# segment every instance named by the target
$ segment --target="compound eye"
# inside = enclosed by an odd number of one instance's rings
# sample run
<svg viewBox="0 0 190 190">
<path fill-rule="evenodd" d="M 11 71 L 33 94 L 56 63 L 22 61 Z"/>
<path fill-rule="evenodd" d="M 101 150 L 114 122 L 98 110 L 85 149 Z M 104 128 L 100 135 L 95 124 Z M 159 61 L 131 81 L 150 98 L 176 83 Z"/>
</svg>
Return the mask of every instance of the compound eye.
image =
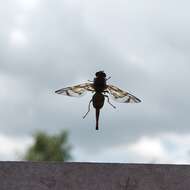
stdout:
<svg viewBox="0 0 190 190">
<path fill-rule="evenodd" d="M 102 75 L 105 79 L 106 75 L 103 71 Z"/>
</svg>

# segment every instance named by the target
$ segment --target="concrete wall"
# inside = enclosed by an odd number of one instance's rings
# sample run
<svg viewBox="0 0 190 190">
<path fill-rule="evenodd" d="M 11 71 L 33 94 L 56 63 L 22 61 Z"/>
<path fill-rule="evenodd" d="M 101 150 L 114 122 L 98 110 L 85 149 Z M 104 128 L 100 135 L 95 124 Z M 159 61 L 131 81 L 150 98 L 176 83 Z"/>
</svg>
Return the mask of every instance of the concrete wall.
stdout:
<svg viewBox="0 0 190 190">
<path fill-rule="evenodd" d="M 69 163 L 47 162 L 0 162 L 0 190 L 190 190 L 190 166 L 180 165 L 162 165 L 140 164 L 119 164 L 85 163 Z"/>
</svg>

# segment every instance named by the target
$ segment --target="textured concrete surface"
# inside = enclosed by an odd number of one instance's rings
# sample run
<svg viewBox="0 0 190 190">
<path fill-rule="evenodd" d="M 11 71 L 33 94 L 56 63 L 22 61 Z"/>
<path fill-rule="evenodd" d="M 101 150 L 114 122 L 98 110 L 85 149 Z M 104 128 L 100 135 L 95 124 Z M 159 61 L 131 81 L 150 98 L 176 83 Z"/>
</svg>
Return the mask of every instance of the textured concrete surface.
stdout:
<svg viewBox="0 0 190 190">
<path fill-rule="evenodd" d="M 0 190 L 186 190 L 190 189 L 190 166 L 184 165 L 168 165 L 134 164 L 121 164 L 87 163 L 70 163 L 48 162 L 0 162 Z"/>
</svg>

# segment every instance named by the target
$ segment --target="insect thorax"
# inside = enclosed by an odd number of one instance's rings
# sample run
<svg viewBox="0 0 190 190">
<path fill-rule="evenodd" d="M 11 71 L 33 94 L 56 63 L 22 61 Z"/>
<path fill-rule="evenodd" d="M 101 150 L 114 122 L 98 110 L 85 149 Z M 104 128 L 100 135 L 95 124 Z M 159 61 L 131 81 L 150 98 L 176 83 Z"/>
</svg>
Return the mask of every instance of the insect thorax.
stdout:
<svg viewBox="0 0 190 190">
<path fill-rule="evenodd" d="M 103 77 L 97 77 L 95 78 L 94 79 L 94 87 L 96 92 L 103 92 L 105 90 L 106 86 L 106 79 Z"/>
</svg>

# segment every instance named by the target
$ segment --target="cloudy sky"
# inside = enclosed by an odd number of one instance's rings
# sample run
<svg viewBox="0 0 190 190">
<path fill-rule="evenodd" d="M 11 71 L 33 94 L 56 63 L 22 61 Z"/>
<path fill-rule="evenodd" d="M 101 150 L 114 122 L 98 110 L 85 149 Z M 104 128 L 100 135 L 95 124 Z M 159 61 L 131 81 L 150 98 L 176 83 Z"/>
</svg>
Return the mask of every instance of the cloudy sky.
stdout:
<svg viewBox="0 0 190 190">
<path fill-rule="evenodd" d="M 37 130 L 42 130 L 51 134 L 57 133 L 66 128 L 70 133 L 69 140 L 73 147 L 72 153 L 75 161 L 117 162 L 174 163 L 190 163 L 190 119 L 189 115 L 190 109 L 189 97 L 190 91 L 188 84 L 190 80 L 190 14 L 189 10 L 190 2 L 186 0 L 98 0 L 94 1 L 84 0 L 0 0 L 0 132 L 0 160 L 19 160 L 20 156 L 32 142 L 32 134 Z M 93 108 L 84 121 L 82 117 L 87 110 L 88 104 L 92 94 L 87 95 L 81 98 L 73 98 L 54 94 L 54 91 L 60 88 L 81 83 L 94 78 L 94 72 L 104 70 L 111 78 L 108 82 L 134 94 L 142 100 L 141 104 L 122 104 L 111 102 L 118 108 L 114 110 L 111 106 L 106 104 L 101 112 L 99 132 L 95 130 L 95 116 Z"/>
</svg>

